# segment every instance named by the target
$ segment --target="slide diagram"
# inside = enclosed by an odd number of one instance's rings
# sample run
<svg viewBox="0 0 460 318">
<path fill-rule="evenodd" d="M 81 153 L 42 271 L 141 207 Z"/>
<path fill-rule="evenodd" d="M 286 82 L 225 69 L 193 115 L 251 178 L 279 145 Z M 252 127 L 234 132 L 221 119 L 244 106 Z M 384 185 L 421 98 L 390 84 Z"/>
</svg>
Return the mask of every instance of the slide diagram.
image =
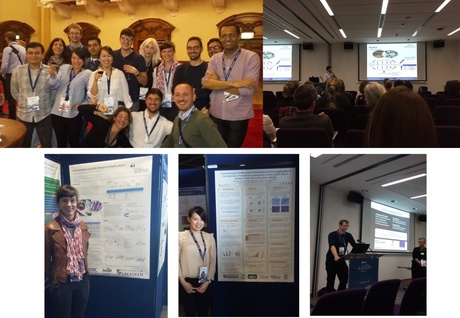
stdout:
<svg viewBox="0 0 460 318">
<path fill-rule="evenodd" d="M 367 72 L 367 78 L 370 80 L 377 80 L 385 77 L 412 80 L 417 79 L 417 47 L 414 43 L 409 44 L 403 43 L 394 43 L 392 44 L 369 44 L 367 48 L 367 59 L 368 65 Z"/>
</svg>

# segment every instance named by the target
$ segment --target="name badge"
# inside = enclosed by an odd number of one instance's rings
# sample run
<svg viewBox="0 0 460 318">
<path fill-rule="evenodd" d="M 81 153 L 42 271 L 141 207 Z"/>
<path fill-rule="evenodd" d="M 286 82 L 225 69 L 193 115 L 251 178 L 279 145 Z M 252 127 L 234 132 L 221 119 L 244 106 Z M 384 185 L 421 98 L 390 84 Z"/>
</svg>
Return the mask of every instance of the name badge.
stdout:
<svg viewBox="0 0 460 318">
<path fill-rule="evenodd" d="M 345 247 L 341 246 L 339 248 L 339 256 L 343 256 L 345 253 Z"/>
<path fill-rule="evenodd" d="M 69 112 L 70 108 L 70 98 L 69 96 L 69 100 L 66 101 L 66 99 L 63 95 L 60 99 L 59 110 L 63 112 Z"/>
<path fill-rule="evenodd" d="M 148 88 L 144 87 L 140 87 L 139 94 L 139 99 L 141 100 L 145 100 L 146 98 L 146 93 L 148 92 Z"/>
<path fill-rule="evenodd" d="M 200 269 L 200 273 L 198 283 L 204 283 L 206 281 L 207 275 L 207 266 L 201 266 Z"/>
<path fill-rule="evenodd" d="M 163 99 L 161 107 L 170 108 L 172 107 L 172 94 L 168 93 L 166 95 L 165 93 L 164 99 Z"/>
<path fill-rule="evenodd" d="M 114 110 L 114 106 L 115 102 L 114 97 L 110 96 L 104 98 L 104 103 L 108 108 L 107 112 L 103 113 L 105 114 L 109 114 L 109 115 L 113 114 Z"/>
<path fill-rule="evenodd" d="M 40 109 L 39 106 L 39 96 L 30 96 L 32 97 L 27 97 L 27 111 L 30 112 L 38 111 Z"/>
<path fill-rule="evenodd" d="M 229 92 L 224 91 L 225 102 L 226 101 L 232 101 L 238 99 L 239 97 L 238 95 L 229 93 Z"/>
<path fill-rule="evenodd" d="M 149 143 L 145 142 L 144 141 L 143 148 L 154 148 L 154 144 L 153 143 Z"/>
</svg>

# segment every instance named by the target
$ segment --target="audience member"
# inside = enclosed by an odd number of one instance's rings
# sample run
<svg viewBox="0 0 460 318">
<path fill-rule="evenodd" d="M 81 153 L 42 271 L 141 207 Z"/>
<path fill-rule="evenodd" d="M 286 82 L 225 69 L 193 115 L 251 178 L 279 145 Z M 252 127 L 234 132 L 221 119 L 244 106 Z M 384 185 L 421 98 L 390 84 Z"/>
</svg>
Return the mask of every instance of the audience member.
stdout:
<svg viewBox="0 0 460 318">
<path fill-rule="evenodd" d="M 90 55 L 90 56 L 85 59 L 85 64 L 84 68 L 92 71 L 96 71 L 99 67 L 100 63 L 99 58 L 99 52 L 101 48 L 101 41 L 99 37 L 95 36 L 88 39 L 87 44 L 88 51 Z"/>
<path fill-rule="evenodd" d="M 161 63 L 158 65 L 154 71 L 153 80 L 153 87 L 158 88 L 163 94 L 162 106 L 160 109 L 160 114 L 168 119 L 168 120 L 173 121 L 178 112 L 177 106 L 173 103 L 172 96 L 172 91 L 175 71 L 180 64 L 175 58 L 175 47 L 174 43 L 165 40 L 160 46 Z"/>
<path fill-rule="evenodd" d="M 51 113 L 52 115 L 52 123 L 54 131 L 56 135 L 57 143 L 57 147 L 63 148 L 68 146 L 73 147 L 79 147 L 79 139 L 82 126 L 81 114 L 78 111 L 78 105 L 88 103 L 87 94 L 87 90 L 89 79 L 91 75 L 91 71 L 83 68 L 85 57 L 83 48 L 75 48 L 71 54 L 71 64 L 64 64 L 60 67 L 58 73 L 56 65 L 49 66 L 49 83 L 53 86 L 57 86 L 58 88 Z"/>
<path fill-rule="evenodd" d="M 47 148 L 51 147 L 52 131 L 52 121 L 51 116 L 52 102 L 51 98 L 52 92 L 56 88 L 51 86 L 47 83 L 48 71 L 48 66 L 42 63 L 44 51 L 43 44 L 36 42 L 30 42 L 26 48 L 26 56 L 28 63 L 17 67 L 13 72 L 11 79 L 11 93 L 14 99 L 18 101 L 17 114 L 18 120 L 26 126 L 26 137 L 22 147 L 31 147 L 32 137 L 35 128 L 36 130 L 42 147 Z"/>
<path fill-rule="evenodd" d="M 216 124 L 212 121 L 208 115 L 200 111 L 194 106 L 195 95 L 192 86 L 187 83 L 179 83 L 174 90 L 174 101 L 179 109 L 179 113 L 175 120 L 171 133 L 166 138 L 161 147 L 198 148 L 218 148 L 227 147 L 218 130 Z"/>
<path fill-rule="evenodd" d="M 356 97 L 357 93 L 355 90 L 356 94 L 356 95 L 353 95 L 350 91 L 346 91 L 345 84 L 343 80 L 341 79 L 339 79 L 340 87 L 340 94 L 345 96 L 346 97 L 347 97 L 350 102 L 350 105 L 355 106 L 356 100 L 355 102 Z"/>
<path fill-rule="evenodd" d="M 393 87 L 395 87 L 399 86 L 404 85 L 404 81 L 402 80 L 397 79 L 397 80 L 394 81 L 394 83 Z"/>
<path fill-rule="evenodd" d="M 81 48 L 83 49 L 85 53 L 85 57 L 88 57 L 89 55 L 88 49 L 81 43 L 81 39 L 83 34 L 83 30 L 81 26 L 76 23 L 74 23 L 69 25 L 67 34 L 69 39 L 69 43 L 68 48 L 71 51 L 76 48 Z"/>
<path fill-rule="evenodd" d="M 366 102 L 367 107 L 368 107 L 370 112 L 357 115 L 353 120 L 351 124 L 351 129 L 359 129 L 363 130 L 366 128 L 369 117 L 376 104 L 380 98 L 386 91 L 384 87 L 380 83 L 376 82 L 371 82 L 365 86 L 364 91 L 364 95 Z"/>
<path fill-rule="evenodd" d="M 282 94 L 283 96 L 283 103 L 278 106 L 280 106 L 278 112 L 278 118 L 280 119 L 286 116 L 289 116 L 295 114 L 298 110 L 299 109 L 295 106 L 294 97 L 294 93 L 298 88 L 300 84 L 299 81 L 289 81 L 284 85 Z"/>
<path fill-rule="evenodd" d="M 356 96 L 354 105 L 366 105 L 366 100 L 364 94 L 364 89 L 369 82 L 366 80 L 362 81 L 361 81 L 359 86 L 357 95 Z"/>
<path fill-rule="evenodd" d="M 341 84 L 340 80 L 336 78 L 331 78 L 326 84 L 326 90 L 327 94 L 318 99 L 316 106 L 318 108 L 329 108 L 342 109 L 349 116 L 352 106 L 352 105 L 348 97 L 342 94 Z"/>
<path fill-rule="evenodd" d="M 460 98 L 460 81 L 458 80 L 448 80 L 445 85 L 444 88 L 444 94 L 437 94 L 436 97 L 436 103 L 435 101 L 436 106 L 443 105 L 446 100 L 449 99 L 453 99 Z"/>
<path fill-rule="evenodd" d="M 323 75 L 323 81 L 326 82 L 330 79 L 335 78 L 336 78 L 336 76 L 333 72 L 332 70 L 332 66 L 328 65 L 326 68 L 326 72 Z"/>
<path fill-rule="evenodd" d="M 11 31 L 5 32 L 5 40 L 7 44 L 3 50 L 1 65 L 1 74 L 3 78 L 3 81 L 5 98 L 8 103 L 8 118 L 12 119 L 16 119 L 16 101 L 11 93 L 11 77 L 14 70 L 19 66 L 27 63 L 26 53 L 26 49 L 17 43 L 16 37 L 16 33 Z M 0 110 L 0 114 L 4 114 L 1 108 Z"/>
<path fill-rule="evenodd" d="M 219 53 L 223 51 L 222 45 L 220 39 L 218 38 L 211 38 L 208 42 L 207 44 L 207 48 L 208 54 L 210 58 L 217 53 Z"/>
<path fill-rule="evenodd" d="M 331 119 L 326 114 L 322 113 L 318 115 L 314 113 L 317 97 L 317 90 L 313 85 L 303 84 L 297 89 L 294 94 L 295 105 L 298 107 L 299 111 L 291 116 L 288 116 L 280 119 L 279 128 L 308 128 L 312 127 L 323 128 L 327 133 L 331 142 L 331 146 L 333 145 L 332 140 L 334 131 Z"/>
<path fill-rule="evenodd" d="M 410 89 L 411 90 L 413 90 L 413 85 L 410 81 L 406 80 L 404 80 L 403 83 L 403 85 Z"/>
<path fill-rule="evenodd" d="M 135 112 L 132 114 L 133 118 L 133 123 L 130 130 L 129 139 L 132 146 L 136 148 L 156 148 L 160 147 L 166 136 L 170 134 L 172 129 L 173 123 L 159 114 L 159 111 L 163 97 L 161 91 L 156 88 L 151 88 L 146 95 L 146 109 L 141 112 Z"/>
<path fill-rule="evenodd" d="M 107 114 L 112 114 L 115 110 L 121 104 L 128 108 L 132 108 L 132 101 L 129 92 L 128 84 L 123 72 L 116 68 L 112 67 L 114 56 L 113 50 L 108 46 L 103 46 L 100 51 L 99 58 L 101 63 L 99 69 L 91 74 L 88 89 L 88 96 L 93 100 L 89 101 L 93 104 L 103 104 L 107 106 Z"/>
<path fill-rule="evenodd" d="M 173 88 L 179 83 L 189 83 L 194 89 L 196 95 L 195 106 L 200 110 L 209 108 L 211 91 L 207 89 L 202 89 L 201 80 L 205 75 L 208 65 L 209 64 L 201 59 L 201 54 L 203 50 L 202 42 L 199 37 L 193 36 L 188 39 L 187 44 L 187 54 L 189 57 L 190 61 L 180 65 L 177 68 L 174 75 Z"/>
<path fill-rule="evenodd" d="M 365 145 L 369 147 L 437 147 L 437 142 L 436 131 L 431 113 L 427 104 L 422 97 L 412 90 L 403 85 L 394 88 L 382 95 L 370 116 L 365 135 Z"/>
<path fill-rule="evenodd" d="M 385 78 L 383 82 L 384 87 L 386 91 L 391 90 L 389 89 L 393 88 L 393 81 L 392 83 L 391 79 L 387 78 Z"/>
<path fill-rule="evenodd" d="M 205 76 L 202 81 L 203 88 L 212 90 L 211 99 L 210 116 L 216 123 L 222 136 L 229 147 L 241 147 L 245 138 L 248 126 L 249 119 L 254 117 L 253 104 L 253 96 L 256 91 L 258 83 L 260 79 L 260 59 L 257 53 L 239 47 L 239 42 L 241 37 L 239 27 L 234 24 L 225 24 L 220 28 L 219 33 L 224 50 L 213 57 L 209 63 L 208 69 Z"/>
<path fill-rule="evenodd" d="M 43 63 L 49 65 L 56 65 L 58 70 L 61 65 L 70 63 L 70 51 L 62 38 L 54 38 L 51 42 L 48 48 L 45 53 L 43 60 Z"/>
<path fill-rule="evenodd" d="M 132 101 L 132 111 L 139 111 L 139 87 L 147 84 L 148 79 L 147 76 L 147 69 L 144 58 L 132 49 L 135 33 L 131 28 L 126 28 L 121 31 L 119 40 L 121 45 L 120 49 L 114 51 L 113 66 L 114 67 L 124 72 L 128 84 L 130 97 Z"/>
<path fill-rule="evenodd" d="M 273 123 L 273 122 L 269 115 L 263 114 L 263 123 L 264 143 L 264 147 L 276 147 L 276 132 L 277 130 Z M 266 145 L 265 142 L 265 138 L 268 142 Z"/>
<path fill-rule="evenodd" d="M 81 147 L 94 148 L 115 148 L 119 147 L 128 148 L 132 147 L 128 139 L 127 135 L 129 131 L 129 126 L 132 122 L 132 115 L 130 110 L 125 107 L 118 107 L 110 119 L 97 113 L 99 112 L 106 113 L 108 110 L 106 105 L 102 104 L 97 105 L 89 104 L 78 106 L 79 112 L 84 116 L 86 120 L 92 124 L 92 127 L 83 141 Z"/>
<path fill-rule="evenodd" d="M 139 53 L 144 59 L 147 70 L 147 85 L 141 85 L 139 95 L 139 111 L 143 112 L 146 108 L 146 94 L 149 89 L 153 86 L 153 74 L 155 67 L 157 67 L 161 61 L 160 52 L 159 46 L 155 38 L 146 38 L 142 43 L 139 49 Z"/>
</svg>

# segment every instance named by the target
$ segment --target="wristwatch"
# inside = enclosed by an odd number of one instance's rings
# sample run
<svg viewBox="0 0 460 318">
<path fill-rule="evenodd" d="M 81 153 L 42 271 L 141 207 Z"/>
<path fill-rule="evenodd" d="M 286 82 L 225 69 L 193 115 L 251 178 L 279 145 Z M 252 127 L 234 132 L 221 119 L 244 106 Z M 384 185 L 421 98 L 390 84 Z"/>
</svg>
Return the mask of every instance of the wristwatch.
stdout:
<svg viewBox="0 0 460 318">
<path fill-rule="evenodd" d="M 207 279 L 207 280 L 209 284 L 213 281 L 211 279 Z"/>
</svg>

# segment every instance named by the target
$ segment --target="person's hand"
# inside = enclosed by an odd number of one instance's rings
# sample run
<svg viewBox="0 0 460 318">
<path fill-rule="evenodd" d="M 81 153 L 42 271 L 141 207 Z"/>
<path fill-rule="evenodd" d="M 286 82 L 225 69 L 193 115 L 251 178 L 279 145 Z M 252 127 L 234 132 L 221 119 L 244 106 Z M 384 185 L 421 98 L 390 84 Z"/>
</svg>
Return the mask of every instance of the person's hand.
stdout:
<svg viewBox="0 0 460 318">
<path fill-rule="evenodd" d="M 205 75 L 208 79 L 219 80 L 219 78 L 215 72 L 211 71 L 206 71 Z"/>
<path fill-rule="evenodd" d="M 341 258 L 342 257 L 337 256 L 335 258 L 334 256 L 334 261 L 338 262 Z"/>
<path fill-rule="evenodd" d="M 81 104 L 76 104 L 72 106 L 71 109 L 73 110 L 77 110 L 80 105 Z"/>
<path fill-rule="evenodd" d="M 55 78 L 56 76 L 57 64 L 53 63 L 52 64 L 48 66 L 48 71 L 51 78 Z"/>
<path fill-rule="evenodd" d="M 97 108 L 96 106 L 97 111 L 102 112 L 103 112 L 103 113 L 108 111 L 109 110 L 107 105 L 105 104 L 99 104 L 98 106 L 97 104 Z"/>
<path fill-rule="evenodd" d="M 208 287 L 210 283 L 209 281 L 206 281 L 200 285 L 196 290 L 197 291 L 200 293 L 204 293 Z"/>
<path fill-rule="evenodd" d="M 321 112 L 317 115 L 324 115 L 326 113 L 323 112 Z"/>
<path fill-rule="evenodd" d="M 245 79 L 238 80 L 233 82 L 234 86 L 234 87 L 239 88 L 245 87 L 246 88 L 253 89 L 256 85 L 255 81 L 251 78 L 243 78 Z"/>
<path fill-rule="evenodd" d="M 182 284 L 183 287 L 188 294 L 196 293 L 197 289 L 198 288 L 193 287 L 190 283 L 186 282 Z"/>
<path fill-rule="evenodd" d="M 209 114 L 209 110 L 205 107 L 204 106 L 201 110 L 202 113 L 208 115 Z"/>
<path fill-rule="evenodd" d="M 98 100 L 96 97 L 92 97 L 92 99 L 91 97 L 88 103 L 91 105 L 93 105 L 97 104 Z"/>
<path fill-rule="evenodd" d="M 123 70 L 124 72 L 136 75 L 138 72 L 138 71 L 135 67 L 131 65 L 126 64 L 123 66 Z"/>
</svg>

